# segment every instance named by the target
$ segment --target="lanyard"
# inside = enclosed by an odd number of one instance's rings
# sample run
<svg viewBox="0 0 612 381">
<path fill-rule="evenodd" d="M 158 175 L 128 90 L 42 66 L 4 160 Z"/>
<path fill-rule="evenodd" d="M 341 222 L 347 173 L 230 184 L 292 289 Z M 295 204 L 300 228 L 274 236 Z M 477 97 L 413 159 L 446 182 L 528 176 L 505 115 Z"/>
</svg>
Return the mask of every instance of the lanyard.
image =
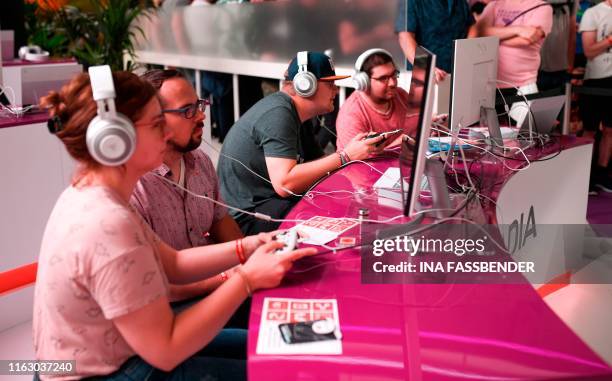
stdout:
<svg viewBox="0 0 612 381">
<path fill-rule="evenodd" d="M 178 183 L 181 187 L 185 188 L 185 164 L 184 159 L 185 158 L 181 157 L 180 162 L 180 173 Z"/>
</svg>

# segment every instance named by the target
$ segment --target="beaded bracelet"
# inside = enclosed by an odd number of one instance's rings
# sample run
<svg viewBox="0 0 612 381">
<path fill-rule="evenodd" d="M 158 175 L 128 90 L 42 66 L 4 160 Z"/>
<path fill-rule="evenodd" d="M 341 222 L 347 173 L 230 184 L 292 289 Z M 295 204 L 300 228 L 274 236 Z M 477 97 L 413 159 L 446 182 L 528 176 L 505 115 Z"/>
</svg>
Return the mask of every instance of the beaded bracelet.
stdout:
<svg viewBox="0 0 612 381">
<path fill-rule="evenodd" d="M 239 239 L 234 242 L 236 243 L 235 246 L 236 254 L 239 260 L 240 264 L 244 264 L 246 262 L 246 258 L 244 252 L 244 248 L 242 243 L 242 239 Z"/>
</svg>

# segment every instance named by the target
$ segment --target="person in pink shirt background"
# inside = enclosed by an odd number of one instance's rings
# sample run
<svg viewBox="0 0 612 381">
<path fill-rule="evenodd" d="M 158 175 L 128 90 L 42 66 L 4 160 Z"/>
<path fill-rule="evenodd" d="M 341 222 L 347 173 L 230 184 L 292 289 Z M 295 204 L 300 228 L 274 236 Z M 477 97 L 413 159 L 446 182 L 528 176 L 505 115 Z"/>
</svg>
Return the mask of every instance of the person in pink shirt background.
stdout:
<svg viewBox="0 0 612 381">
<path fill-rule="evenodd" d="M 552 7 L 542 0 L 498 0 L 488 3 L 480 18 L 471 31 L 470 36 L 496 36 L 500 38 L 498 69 L 498 79 L 503 82 L 498 83 L 498 87 L 503 88 L 521 87 L 535 85 L 540 64 L 540 49 L 546 36 L 550 32 L 552 25 Z"/>
<path fill-rule="evenodd" d="M 418 114 L 418 110 L 411 112 L 408 106 L 409 102 L 408 93 L 403 89 L 398 87 L 398 77 L 399 73 L 391 55 L 388 51 L 381 49 L 370 49 L 360 55 L 356 62 L 354 81 L 356 89 L 347 99 L 340 109 L 336 123 L 337 134 L 337 148 L 340 152 L 352 138 L 360 134 L 365 134 L 392 131 L 398 129 L 402 129 L 404 134 L 415 134 L 417 118 L 411 118 L 411 114 Z M 384 146 L 396 146 L 401 140 L 401 135 L 390 137 Z"/>
<path fill-rule="evenodd" d="M 167 142 L 171 137 L 155 89 L 132 73 L 116 72 L 112 79 L 116 92 L 116 110 L 135 126 L 134 152 L 122 162 L 112 166 L 96 161 L 88 148 L 86 136 L 89 124 L 97 115 L 98 108 L 93 98 L 88 74 L 79 74 L 58 92 L 52 92 L 40 102 L 52 117 L 49 126 L 80 166 L 71 185 L 60 196 L 48 220 L 40 251 L 34 301 L 33 332 L 36 360 L 75 360 L 75 371 L 64 375 L 53 375 L 54 379 L 68 380 L 103 375 L 105 380 L 146 379 L 166 380 L 217 379 L 246 379 L 246 361 L 201 353 L 215 338 L 234 311 L 254 290 L 277 286 L 294 261 L 305 255 L 314 254 L 314 249 L 296 250 L 281 256 L 271 254 L 284 244 L 272 240 L 272 233 L 265 233 L 230 242 L 178 251 L 163 243 L 128 203 L 138 178 L 162 164 Z M 236 277 L 231 277 L 207 297 L 175 315 L 170 307 L 168 283 L 182 284 L 201 280 L 240 264 Z"/>
<path fill-rule="evenodd" d="M 546 37 L 551 31 L 553 19 L 552 7 L 543 0 L 496 0 L 488 3 L 477 22 L 470 30 L 469 37 L 497 36 L 500 40 L 498 63 L 497 86 L 500 90 L 496 96 L 506 97 L 518 94 L 517 88 L 523 94 L 538 93 L 537 80 L 541 59 L 540 50 Z M 514 103 L 508 111 L 509 116 L 521 123 L 528 113 L 528 107 L 523 103 Z M 497 112 L 504 112 L 501 108 Z"/>
</svg>

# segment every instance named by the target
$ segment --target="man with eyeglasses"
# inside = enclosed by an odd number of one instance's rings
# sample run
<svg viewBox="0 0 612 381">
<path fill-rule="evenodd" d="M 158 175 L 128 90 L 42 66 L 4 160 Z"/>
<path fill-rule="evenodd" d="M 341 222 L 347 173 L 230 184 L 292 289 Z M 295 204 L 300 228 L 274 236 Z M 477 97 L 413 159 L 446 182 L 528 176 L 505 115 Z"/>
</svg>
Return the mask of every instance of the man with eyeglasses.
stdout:
<svg viewBox="0 0 612 381">
<path fill-rule="evenodd" d="M 379 149 L 375 145 L 380 139 L 364 139 L 357 137 L 345 146 L 344 150 L 319 159 L 307 161 L 302 152 L 306 142 L 301 138 L 302 122 L 333 111 L 338 88 L 333 81 L 347 77 L 336 75 L 331 58 L 320 52 L 299 52 L 300 64 L 297 57 L 292 60 L 285 75 L 286 80 L 281 90 L 262 99 L 246 112 L 229 131 L 223 146 L 218 166 L 222 194 L 229 204 L 250 212 L 268 215 L 276 219 L 283 218 L 308 188 L 320 178 L 350 160 L 362 160 Z M 280 222 L 263 220 L 245 213 L 235 213 L 236 220 L 245 234 L 253 234 L 277 229 Z"/>
<path fill-rule="evenodd" d="M 164 157 L 164 163 L 158 168 L 142 177 L 136 187 L 131 199 L 131 204 L 162 239 L 175 249 L 180 250 L 209 244 L 231 241 L 244 236 L 236 223 L 228 213 L 226 208 L 207 200 L 197 198 L 178 188 L 159 177 L 160 176 L 199 195 L 205 195 L 218 201 L 223 201 L 220 195 L 218 178 L 211 160 L 199 147 L 202 141 L 204 110 L 209 101 L 198 98 L 192 85 L 177 70 L 152 70 L 145 73 L 142 77 L 151 83 L 158 90 L 167 127 L 172 131 L 173 138 L 169 140 Z M 177 295 L 178 300 L 194 297 L 212 291 L 232 274 L 222 273 L 201 282 L 181 286 L 171 285 L 173 295 Z"/>
<path fill-rule="evenodd" d="M 408 135 L 414 134 L 416 125 L 407 121 L 410 112 L 408 108 L 408 92 L 398 87 L 398 80 L 399 72 L 390 53 L 383 49 L 370 49 L 360 55 L 357 60 L 355 67 L 356 72 L 353 78 L 356 90 L 347 99 L 340 109 L 336 124 L 337 134 L 337 150 L 342 150 L 350 140 L 360 133 L 378 133 L 401 130 Z M 384 141 L 382 146 L 393 146 L 401 142 L 402 134 L 395 134 Z"/>
</svg>

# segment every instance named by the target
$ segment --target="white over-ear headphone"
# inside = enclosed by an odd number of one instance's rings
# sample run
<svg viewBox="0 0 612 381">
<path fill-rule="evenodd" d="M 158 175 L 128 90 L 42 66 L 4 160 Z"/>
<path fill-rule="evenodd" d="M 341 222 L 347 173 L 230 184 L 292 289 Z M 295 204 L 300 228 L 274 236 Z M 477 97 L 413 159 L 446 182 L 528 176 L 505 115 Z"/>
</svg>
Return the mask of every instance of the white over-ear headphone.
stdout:
<svg viewBox="0 0 612 381">
<path fill-rule="evenodd" d="M 361 91 L 365 91 L 369 88 L 370 84 L 370 78 L 368 74 L 362 70 L 363 65 L 366 60 L 372 55 L 377 53 L 381 53 L 389 57 L 393 60 L 391 53 L 384 49 L 378 48 L 373 48 L 375 49 L 370 49 L 361 54 L 357 59 L 355 65 L 355 73 L 352 77 L 354 89 Z"/>
<path fill-rule="evenodd" d="M 297 74 L 293 77 L 293 85 L 294 89 L 298 95 L 305 98 L 310 97 L 316 93 L 317 87 L 317 80 L 316 76 L 312 73 L 308 71 L 308 51 L 302 51 L 297 54 L 297 62 L 298 70 Z"/>
<path fill-rule="evenodd" d="M 89 67 L 89 72 L 93 98 L 97 103 L 98 108 L 97 115 L 88 125 L 86 136 L 87 148 L 92 157 L 101 164 L 109 166 L 118 166 L 124 164 L 133 154 L 136 144 L 136 135 L 134 127 L 129 119 L 116 111 L 114 99 L 115 95 L 114 85 L 110 65 Z"/>
<path fill-rule="evenodd" d="M 35 45 L 30 45 L 28 46 L 24 46 L 19 49 L 18 53 L 18 57 L 24 60 L 36 62 L 41 62 L 49 60 L 49 52 L 43 50 L 39 46 Z"/>
</svg>

